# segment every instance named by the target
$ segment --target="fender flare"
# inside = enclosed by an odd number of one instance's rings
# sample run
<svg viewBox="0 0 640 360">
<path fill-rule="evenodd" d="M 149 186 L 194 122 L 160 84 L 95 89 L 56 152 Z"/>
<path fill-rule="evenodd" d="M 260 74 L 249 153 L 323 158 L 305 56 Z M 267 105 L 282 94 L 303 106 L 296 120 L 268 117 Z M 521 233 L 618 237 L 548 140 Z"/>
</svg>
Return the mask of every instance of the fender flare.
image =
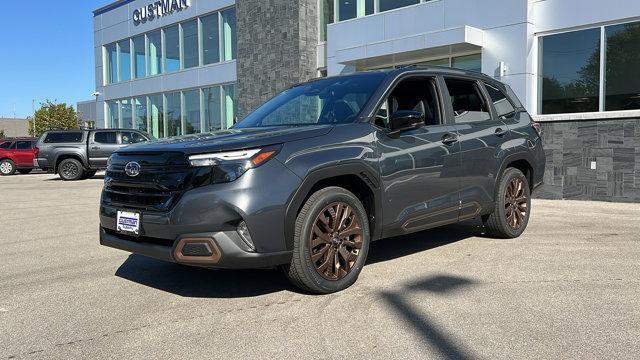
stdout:
<svg viewBox="0 0 640 360">
<path fill-rule="evenodd" d="M 82 165 L 84 168 L 88 168 L 88 162 L 82 151 L 78 150 L 74 150 L 72 151 L 61 151 L 57 153 L 56 153 L 53 164 L 53 171 L 57 173 L 59 162 L 61 157 L 77 157 L 80 161 Z"/>
<path fill-rule="evenodd" d="M 533 165 L 535 162 L 532 155 L 530 153 L 522 151 L 517 153 L 511 154 L 505 157 L 502 162 L 498 173 L 496 179 L 494 186 L 494 190 L 493 197 L 495 202 L 495 198 L 498 191 L 498 187 L 501 179 L 508 165 L 513 162 L 522 160 L 526 161 L 531 169 L 530 179 L 527 179 L 531 182 L 534 178 L 534 173 L 535 169 Z M 532 186 L 535 184 L 530 184 L 528 185 Z"/>
<path fill-rule="evenodd" d="M 335 164 L 321 167 L 308 173 L 286 206 L 285 219 L 285 241 L 287 250 L 293 250 L 293 239 L 295 231 L 295 224 L 298 211 L 303 205 L 305 200 L 311 195 L 310 192 L 318 182 L 331 178 L 347 175 L 358 176 L 369 188 L 373 195 L 375 217 L 371 234 L 371 241 L 379 239 L 382 228 L 382 195 L 380 187 L 380 182 L 377 175 L 369 168 L 362 164 L 352 163 L 346 164 Z"/>
</svg>

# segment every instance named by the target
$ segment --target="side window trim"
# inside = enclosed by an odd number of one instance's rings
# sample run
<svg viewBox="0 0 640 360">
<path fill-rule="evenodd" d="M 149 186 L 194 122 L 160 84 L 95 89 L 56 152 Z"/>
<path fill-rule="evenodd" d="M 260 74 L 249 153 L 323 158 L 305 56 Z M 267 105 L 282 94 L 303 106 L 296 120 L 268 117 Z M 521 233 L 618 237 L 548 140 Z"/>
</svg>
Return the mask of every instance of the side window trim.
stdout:
<svg viewBox="0 0 640 360">
<path fill-rule="evenodd" d="M 487 96 L 490 101 L 490 105 L 497 119 L 501 121 L 505 120 L 510 116 L 526 111 L 521 107 L 517 106 L 510 97 L 507 92 L 504 91 L 498 87 L 492 84 L 482 80 L 482 85 Z M 513 108 L 513 111 L 504 115 L 500 116 L 496 108 L 495 107 L 487 88 L 487 86 L 493 87 L 498 90 L 502 94 Z"/>
</svg>

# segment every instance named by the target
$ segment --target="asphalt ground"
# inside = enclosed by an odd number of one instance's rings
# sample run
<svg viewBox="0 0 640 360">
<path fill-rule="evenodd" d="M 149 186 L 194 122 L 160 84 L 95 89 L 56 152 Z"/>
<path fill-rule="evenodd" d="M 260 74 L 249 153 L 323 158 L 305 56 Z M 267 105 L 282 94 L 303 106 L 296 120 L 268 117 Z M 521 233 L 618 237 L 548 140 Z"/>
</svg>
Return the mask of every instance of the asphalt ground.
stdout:
<svg viewBox="0 0 640 360">
<path fill-rule="evenodd" d="M 305 295 L 289 285 L 279 272 L 272 270 L 228 271 L 200 269 L 157 261 L 98 245 L 98 207 L 102 178 L 67 183 L 50 174 L 0 177 L 0 358 L 222 358 L 226 359 L 281 358 L 315 359 L 470 358 L 503 359 L 576 358 L 638 359 L 640 352 L 640 204 L 535 200 L 528 230 L 517 240 L 497 240 L 483 236 L 480 224 L 472 222 L 373 243 L 368 263 L 354 287 L 336 294 L 321 296 Z"/>
</svg>

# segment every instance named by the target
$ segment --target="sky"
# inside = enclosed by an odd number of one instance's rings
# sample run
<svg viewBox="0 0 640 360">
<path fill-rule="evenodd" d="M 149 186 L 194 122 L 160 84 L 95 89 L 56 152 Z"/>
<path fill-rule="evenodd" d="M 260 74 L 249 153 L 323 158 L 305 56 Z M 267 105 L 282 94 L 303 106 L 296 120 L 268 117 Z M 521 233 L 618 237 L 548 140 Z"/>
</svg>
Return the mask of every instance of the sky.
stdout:
<svg viewBox="0 0 640 360">
<path fill-rule="evenodd" d="M 94 99 L 91 94 L 95 92 L 93 24 L 92 11 L 112 2 L 114 0 L 27 0 L 11 1 L 3 0 L 0 15 L 0 117 L 14 117 L 26 117 L 32 115 L 32 98 L 37 106 L 48 99 L 54 101 L 75 105 L 78 101 Z"/>
</svg>

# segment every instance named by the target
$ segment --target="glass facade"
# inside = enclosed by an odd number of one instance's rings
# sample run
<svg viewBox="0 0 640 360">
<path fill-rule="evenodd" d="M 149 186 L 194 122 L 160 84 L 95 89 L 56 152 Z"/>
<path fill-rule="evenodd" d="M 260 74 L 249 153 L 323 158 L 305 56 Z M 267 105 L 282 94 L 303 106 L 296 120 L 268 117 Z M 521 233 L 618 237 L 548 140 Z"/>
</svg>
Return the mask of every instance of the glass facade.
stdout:
<svg viewBox="0 0 640 360">
<path fill-rule="evenodd" d="M 141 96 L 131 99 L 121 99 L 114 101 L 107 101 L 107 124 L 109 128 L 132 128 L 145 131 L 157 138 L 176 136 L 186 134 L 214 131 L 231 127 L 236 122 L 237 104 L 235 84 L 227 84 L 199 89 L 192 89 L 162 94 L 155 94 L 147 96 Z"/>
<path fill-rule="evenodd" d="M 335 15 L 338 21 L 342 21 L 377 13 L 427 2 L 435 0 L 326 0 L 332 2 L 336 10 Z M 330 22 L 321 23 L 326 30 L 326 24 L 332 23 Z"/>
<path fill-rule="evenodd" d="M 539 37 L 539 75 L 538 79 L 539 101 L 539 114 L 575 113 L 609 111 L 640 110 L 640 22 L 631 22 Z"/>
<path fill-rule="evenodd" d="M 215 63 L 234 60 L 237 52 L 236 15 L 235 6 L 227 9 L 158 30 L 153 31 L 128 39 L 124 39 L 116 43 L 105 45 L 105 84 L 109 84 L 163 74 Z"/>
<path fill-rule="evenodd" d="M 409 6 L 413 5 L 418 4 L 422 1 L 420 0 L 379 0 L 379 11 L 385 11 L 392 10 L 397 8 Z"/>
<path fill-rule="evenodd" d="M 320 3 L 320 41 L 327 41 L 327 25 L 334 22 L 334 0 L 321 0 Z"/>
</svg>

